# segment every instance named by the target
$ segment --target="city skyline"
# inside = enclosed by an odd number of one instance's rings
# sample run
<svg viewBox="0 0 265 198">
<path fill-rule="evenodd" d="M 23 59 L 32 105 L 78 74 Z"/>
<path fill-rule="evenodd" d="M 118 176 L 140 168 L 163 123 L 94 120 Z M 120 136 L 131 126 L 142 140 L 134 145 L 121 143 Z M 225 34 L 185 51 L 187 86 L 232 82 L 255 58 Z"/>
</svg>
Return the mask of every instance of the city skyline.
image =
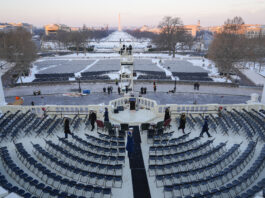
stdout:
<svg viewBox="0 0 265 198">
<path fill-rule="evenodd" d="M 75 27 L 80 27 L 84 24 L 88 26 L 103 26 L 107 25 L 113 27 L 118 27 L 118 15 L 121 14 L 121 27 L 137 26 L 139 27 L 144 25 L 157 26 L 159 22 L 165 16 L 173 16 L 182 18 L 184 24 L 196 24 L 199 19 L 202 26 L 209 26 L 222 25 L 227 18 L 231 18 L 235 16 L 240 16 L 244 19 L 245 23 L 252 24 L 265 24 L 265 0 L 236 0 L 232 1 L 226 0 L 221 1 L 200 0 L 202 1 L 190 0 L 179 2 L 173 2 L 169 0 L 156 0 L 152 1 L 148 0 L 144 1 L 137 0 L 133 1 L 121 0 L 106 1 L 102 0 L 94 1 L 76 0 L 75 2 L 68 0 L 58 0 L 56 1 L 48 0 L 38 3 L 32 0 L 25 0 L 21 1 L 17 0 L 2 1 L 0 9 L 0 22 L 24 22 L 32 24 L 38 27 L 42 27 L 47 24 L 56 23 L 60 23 Z"/>
</svg>

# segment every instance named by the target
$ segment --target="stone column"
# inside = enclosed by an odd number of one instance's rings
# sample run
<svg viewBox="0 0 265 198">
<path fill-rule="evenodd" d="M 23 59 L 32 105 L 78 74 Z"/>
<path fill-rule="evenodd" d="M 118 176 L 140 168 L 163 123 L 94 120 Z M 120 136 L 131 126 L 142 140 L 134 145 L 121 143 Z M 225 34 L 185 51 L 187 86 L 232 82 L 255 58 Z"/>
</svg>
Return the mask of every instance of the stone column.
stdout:
<svg viewBox="0 0 265 198">
<path fill-rule="evenodd" d="M 6 104 L 5 99 L 3 87 L 2 82 L 2 76 L 0 72 L 0 106 L 2 106 Z"/>
</svg>

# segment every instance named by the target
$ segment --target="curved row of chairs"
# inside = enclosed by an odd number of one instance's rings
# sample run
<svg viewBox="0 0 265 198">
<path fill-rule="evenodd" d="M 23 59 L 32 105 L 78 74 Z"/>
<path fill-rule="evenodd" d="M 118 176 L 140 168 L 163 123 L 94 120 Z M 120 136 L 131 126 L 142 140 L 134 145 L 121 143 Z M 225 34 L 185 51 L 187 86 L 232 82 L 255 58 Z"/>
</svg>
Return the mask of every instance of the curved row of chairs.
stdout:
<svg viewBox="0 0 265 198">
<path fill-rule="evenodd" d="M 159 166 L 156 167 L 160 169 L 160 170 L 164 170 L 164 174 L 168 174 L 173 173 L 177 170 L 179 172 L 197 169 L 200 169 L 205 166 L 211 164 L 212 166 L 218 162 L 214 163 L 217 158 L 220 157 L 221 154 L 225 152 L 225 143 L 220 143 L 219 145 L 215 147 L 208 150 L 204 150 L 206 151 L 202 153 L 196 152 L 189 152 L 189 154 L 185 155 L 175 156 L 171 158 L 167 156 L 162 156 L 164 161 L 160 164 L 155 164 Z M 231 157 L 232 158 L 237 155 L 237 148 L 234 153 L 232 152 L 229 153 L 225 156 L 228 157 L 230 153 Z M 223 158 L 219 158 L 220 163 L 225 157 Z"/>
<path fill-rule="evenodd" d="M 191 181 L 193 182 L 184 182 L 176 184 L 170 185 L 164 187 L 165 196 L 169 189 L 171 188 L 172 190 L 170 197 L 174 194 L 174 196 L 179 196 L 194 195 L 197 193 L 204 192 L 208 192 L 220 187 L 228 182 L 239 174 L 251 160 L 254 154 L 255 150 L 256 143 L 254 142 L 249 142 L 249 143 L 245 151 L 230 165 L 226 168 L 221 171 L 217 172 L 213 175 L 202 179 L 196 180 Z"/>
<path fill-rule="evenodd" d="M 118 168 L 117 173 L 122 167 L 123 162 L 124 164 L 124 156 L 116 156 L 98 155 L 96 154 L 88 156 L 85 159 L 78 156 L 78 155 L 75 150 L 71 153 L 63 148 L 55 144 L 50 141 L 46 141 L 47 149 L 47 151 L 65 161 L 67 161 L 73 165 L 78 167 L 81 166 L 80 168 L 84 168 L 86 170 L 97 170 L 101 165 L 105 165 L 109 167 L 111 169 L 113 169 Z"/>
<path fill-rule="evenodd" d="M 163 154 L 164 153 L 173 154 L 181 152 L 192 149 L 196 147 L 200 144 L 200 141 L 201 137 L 196 137 L 194 138 L 189 140 L 185 142 L 181 142 L 176 144 L 175 143 L 171 144 L 171 141 L 163 141 L 159 142 L 155 145 L 150 147 L 151 150 L 161 150 Z M 150 151 L 149 152 L 150 154 Z"/>
<path fill-rule="evenodd" d="M 215 175 L 216 173 L 217 172 L 222 170 L 236 157 L 238 153 L 239 145 L 235 145 L 229 149 L 228 152 L 224 153 L 223 155 L 219 157 L 218 156 L 212 161 L 208 161 L 206 162 L 202 159 L 200 159 L 194 164 L 193 168 L 190 164 L 184 162 L 184 163 L 177 164 L 175 167 L 170 167 L 178 170 L 174 171 L 170 174 L 166 174 L 156 175 L 156 180 L 157 186 L 169 185 L 176 185 L 180 184 L 180 182 L 186 183 L 190 183 L 191 181 L 195 181 L 202 180 L 205 178 L 210 178 L 210 177 Z M 199 182 L 195 183 L 196 184 Z M 159 184 L 160 181 L 160 185 Z"/>
<path fill-rule="evenodd" d="M 115 148 L 109 147 L 109 148 L 91 145 L 92 144 L 86 144 L 88 145 L 88 149 L 83 149 L 71 142 L 66 139 L 62 138 L 59 138 L 59 142 L 58 146 L 60 146 L 71 153 L 77 153 L 79 157 L 83 157 L 87 158 L 87 157 L 91 158 L 91 157 L 99 159 L 99 156 L 106 156 L 123 157 L 124 159 L 125 153 L 125 148 Z"/>
<path fill-rule="evenodd" d="M 167 159 L 171 158 L 177 160 L 179 159 L 177 158 L 184 159 L 188 159 L 191 154 L 194 155 L 200 155 L 205 151 L 206 151 L 210 150 L 211 146 L 211 143 L 215 140 L 207 140 L 207 141 L 197 146 L 191 147 L 193 148 L 186 147 L 186 149 L 180 150 L 174 150 L 174 154 L 173 152 L 171 153 L 169 149 L 167 153 L 167 150 L 165 149 L 160 148 L 162 147 L 157 147 L 159 148 L 155 150 L 155 155 L 150 154 L 149 157 L 149 164 L 162 164 L 160 163 L 152 163 L 152 161 L 163 161 L 164 157 L 166 162 L 167 160 Z"/>
<path fill-rule="evenodd" d="M 124 137 L 108 136 L 110 135 L 100 134 L 99 132 L 99 137 L 97 137 L 87 134 L 85 134 L 86 137 L 90 143 L 96 146 L 99 145 L 101 145 L 101 147 L 107 147 L 112 143 L 122 144 L 126 141 L 124 141 Z"/>
<path fill-rule="evenodd" d="M 209 140 L 204 143 L 193 149 L 189 150 L 179 153 L 175 154 L 175 157 L 178 158 L 183 159 L 187 159 L 191 152 L 194 154 L 199 155 L 204 153 L 205 152 L 209 151 L 211 149 L 211 145 L 213 141 L 214 140 Z M 166 167 L 174 164 L 174 163 L 172 164 L 163 164 L 153 165 L 149 164 L 149 175 L 155 175 L 152 173 L 159 174 L 158 171 L 158 170 L 163 171 Z M 179 162 L 175 162 L 176 164 Z M 174 157 L 174 155 L 171 156 Z"/>
<path fill-rule="evenodd" d="M 10 188 L 12 186 L 9 182 L 7 185 L 2 185 L 11 192 L 15 192 L 23 197 L 28 198 L 46 197 L 57 198 L 63 198 L 67 197 L 72 198 L 79 198 L 90 197 L 94 196 L 101 197 L 105 194 L 107 198 L 111 196 L 111 192 L 110 188 L 95 187 L 87 185 L 84 191 L 85 192 L 84 196 L 75 195 L 83 193 L 79 189 L 83 190 L 83 185 L 79 184 L 75 186 L 72 181 L 71 184 L 69 180 L 64 182 L 60 176 L 56 178 L 55 176 L 53 182 L 57 184 L 57 188 L 50 187 L 52 185 L 47 184 L 41 180 L 36 179 L 35 175 L 39 172 L 38 168 L 43 167 L 40 163 L 38 167 L 32 166 L 33 168 L 31 175 L 27 173 L 16 164 L 12 159 L 8 151 L 7 147 L 1 147 L 1 158 L 5 169 L 9 176 L 15 180 L 23 189 L 16 187 L 17 190 Z M 63 190 L 57 190 L 61 188 Z M 67 193 L 71 191 L 73 193 Z"/>
<path fill-rule="evenodd" d="M 188 198 L 196 197 L 200 198 L 204 197 L 208 198 L 212 197 L 216 198 L 223 197 L 246 198 L 250 198 L 254 197 L 256 193 L 260 192 L 265 186 L 265 179 L 263 178 L 249 189 L 248 188 L 254 183 L 255 183 L 261 172 L 264 170 L 265 166 L 265 146 L 263 146 L 259 155 L 257 158 L 248 170 L 241 176 L 240 175 L 237 179 L 233 179 L 236 177 L 232 177 L 227 184 L 220 187 L 217 187 L 211 190 L 206 190 L 202 192 L 194 194 L 194 196 L 185 196 Z M 164 190 L 167 195 L 172 195 L 172 194 L 174 190 L 171 186 L 165 186 Z M 170 197 L 172 196 L 168 196 L 166 197 Z"/>
<path fill-rule="evenodd" d="M 56 188 L 56 186 L 58 190 L 63 190 L 68 193 L 72 193 L 76 195 L 80 194 L 84 195 L 86 186 L 89 182 L 77 183 L 83 181 L 81 176 L 86 175 L 82 178 L 85 178 L 87 181 L 88 176 L 87 172 L 79 170 L 73 167 L 65 167 L 63 176 L 67 177 L 69 178 L 64 178 L 54 172 L 51 171 L 36 160 L 25 150 L 22 144 L 23 143 L 21 143 L 14 145 L 16 146 L 16 150 L 18 157 L 22 162 L 30 171 L 34 172 L 36 176 L 40 178 L 43 182 Z M 61 182 L 57 185 L 55 182 L 60 180 Z M 97 184 L 97 183 L 94 185 L 100 186 L 102 186 L 102 184 Z M 110 192 L 110 188 L 105 188 L 109 190 L 106 190 Z M 87 186 L 91 187 L 91 184 Z M 66 188 L 64 189 L 64 184 Z M 55 170 L 57 170 L 56 167 Z"/>
<path fill-rule="evenodd" d="M 74 139 L 73 143 L 81 148 L 85 150 L 97 150 L 97 148 L 109 149 L 110 148 L 125 148 L 125 142 L 116 141 L 112 141 L 96 142 L 86 141 L 79 137 L 75 135 L 72 135 L 73 141 Z"/>
<path fill-rule="evenodd" d="M 189 137 L 190 133 L 185 134 L 177 138 L 171 138 L 170 140 L 170 138 L 173 134 L 172 135 L 170 131 L 169 136 L 168 133 L 163 134 L 161 135 L 157 135 L 153 137 L 153 145 L 155 146 L 151 146 L 150 149 L 151 151 L 154 147 L 155 148 L 160 145 L 165 146 L 175 145 L 183 142 Z"/>
<path fill-rule="evenodd" d="M 183 172 L 187 173 L 189 171 L 193 172 L 196 171 L 199 173 L 203 173 L 205 170 L 205 174 L 208 175 L 217 170 L 220 170 L 233 160 L 233 158 L 237 156 L 239 152 L 239 145 L 234 145 L 234 146 L 221 156 L 217 155 L 212 157 L 214 157 L 213 161 L 208 162 L 208 164 L 202 160 L 204 160 L 204 158 L 203 154 L 197 158 L 185 160 L 169 164 L 165 164 L 153 166 L 152 168 L 156 170 L 156 175 L 161 175 L 172 173 Z"/>
<path fill-rule="evenodd" d="M 82 183 L 87 184 L 99 186 L 112 187 L 122 187 L 122 165 L 107 165 L 101 164 L 94 166 L 91 168 L 88 166 L 90 165 L 78 160 L 74 166 L 70 162 L 66 162 L 54 156 L 46 151 L 39 145 L 33 145 L 34 149 L 34 153 L 38 159 L 42 162 L 46 164 L 52 169 L 56 170 L 60 174 L 78 182 L 78 181 Z"/>
</svg>

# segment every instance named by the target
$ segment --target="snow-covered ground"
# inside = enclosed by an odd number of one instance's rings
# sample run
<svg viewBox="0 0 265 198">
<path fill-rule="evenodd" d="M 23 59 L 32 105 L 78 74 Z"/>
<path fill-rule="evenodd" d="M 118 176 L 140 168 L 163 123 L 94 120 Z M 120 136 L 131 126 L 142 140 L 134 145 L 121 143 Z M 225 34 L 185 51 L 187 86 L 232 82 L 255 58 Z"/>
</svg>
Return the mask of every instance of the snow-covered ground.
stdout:
<svg viewBox="0 0 265 198">
<path fill-rule="evenodd" d="M 260 74 L 253 70 L 249 69 L 240 69 L 241 72 L 246 76 L 254 83 L 257 85 L 264 85 L 265 81 L 265 76 L 260 75 Z"/>
<path fill-rule="evenodd" d="M 251 80 L 254 84 L 259 85 L 264 85 L 265 81 L 265 66 L 264 64 L 260 67 L 259 63 L 247 62 L 240 62 L 242 63 L 238 63 L 236 66 L 243 74 Z"/>
<path fill-rule="evenodd" d="M 94 46 L 94 51 L 99 52 L 109 52 L 118 51 L 121 45 L 121 43 L 127 45 L 132 45 L 133 49 L 137 50 L 138 51 L 146 51 L 147 47 L 147 46 L 151 44 L 151 40 L 149 39 L 138 39 L 125 32 L 121 31 L 116 31 L 111 34 L 105 38 L 102 39 L 98 41 L 93 40 L 88 42 L 89 47 L 90 46 Z M 42 44 L 42 48 L 45 49 L 53 51 L 60 50 L 67 50 L 63 44 L 59 44 L 58 42 L 53 42 L 49 41 L 47 42 L 43 41 Z"/>
</svg>

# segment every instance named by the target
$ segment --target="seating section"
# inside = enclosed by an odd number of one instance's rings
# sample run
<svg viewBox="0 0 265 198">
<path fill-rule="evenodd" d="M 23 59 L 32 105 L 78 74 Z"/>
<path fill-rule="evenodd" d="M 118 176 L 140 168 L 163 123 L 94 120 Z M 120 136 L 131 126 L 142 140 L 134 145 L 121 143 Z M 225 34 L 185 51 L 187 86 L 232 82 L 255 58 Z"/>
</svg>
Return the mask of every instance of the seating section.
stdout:
<svg viewBox="0 0 265 198">
<path fill-rule="evenodd" d="M 63 119 L 56 116 L 48 116 L 38 117 L 30 111 L 23 113 L 19 111 L 12 113 L 8 111 L 0 115 L 1 137 L 1 142 L 14 146 L 5 146 L 0 149 L 0 154 L 1 158 L 0 165 L 0 184 L 8 193 L 12 192 L 22 197 L 75 197 L 81 198 L 88 197 L 112 197 L 112 188 L 122 188 L 123 182 L 123 168 L 125 161 L 125 140 L 124 136 L 111 136 L 104 134 L 100 134 L 96 137 L 86 134 L 86 138 L 82 138 L 77 135 L 72 134 L 70 142 L 64 138 L 54 136 L 59 130 L 62 135 L 63 125 Z M 76 132 L 81 128 L 87 128 L 89 124 L 88 115 L 83 118 L 77 115 L 70 119 L 70 125 L 72 132 Z M 42 144 L 33 142 L 26 148 L 23 142 L 18 141 L 24 137 L 37 138 L 46 138 L 53 137 L 48 140 L 44 140 Z M 16 155 L 11 153 L 16 150 Z"/>
<path fill-rule="evenodd" d="M 140 70 L 136 70 L 134 71 L 140 74 L 137 79 L 142 80 L 140 79 L 145 80 L 151 80 L 155 79 L 166 80 L 171 80 L 171 77 L 170 76 L 166 76 L 166 73 L 163 71 L 154 71 Z M 146 74 L 144 75 L 141 74 Z"/>
<path fill-rule="evenodd" d="M 190 72 L 172 72 L 172 75 L 179 78 L 179 80 L 188 81 L 213 81 L 209 76 L 208 78 L 208 73 L 206 72 L 194 72 L 196 73 Z"/>
<path fill-rule="evenodd" d="M 90 126 L 89 115 L 76 115 L 69 119 L 72 133 L 68 138 L 64 138 L 63 130 L 64 120 L 60 115 L 44 115 L 40 118 L 30 110 L 21 109 L 17 111 L 7 111 L 0 114 L 0 187 L 5 191 L 5 195 L 12 193 L 24 198 L 57 198 L 71 197 L 78 198 L 96 197 L 105 198 L 113 196 L 113 192 L 126 186 L 124 178 L 125 174 L 124 169 L 126 158 L 126 132 L 129 127 L 129 123 L 123 123 L 118 126 L 110 123 L 105 123 L 99 132 L 88 133 Z M 141 142 L 147 146 L 143 150 L 149 182 L 154 181 L 151 185 L 166 197 L 202 198 L 209 197 L 249 198 L 254 196 L 265 188 L 264 170 L 265 166 L 265 127 L 264 123 L 265 117 L 262 111 L 251 109 L 234 110 L 228 111 L 224 108 L 217 114 L 207 113 L 208 119 L 209 131 L 214 138 L 200 137 L 199 133 L 204 123 L 205 114 L 186 114 L 186 125 L 185 132 L 175 130 L 179 123 L 179 117 L 155 123 L 141 123 L 142 136 L 147 135 L 147 142 Z"/>
<path fill-rule="evenodd" d="M 183 197 L 187 198 L 200 197 L 231 197 L 242 198 L 253 197 L 265 188 L 265 180 L 260 176 L 264 174 L 265 162 L 265 147 L 263 138 L 265 133 L 264 116 L 261 112 L 253 109 L 251 111 L 243 110 L 240 112 L 234 109 L 231 111 L 224 110 L 218 115 L 209 114 L 208 121 L 210 134 L 219 133 L 223 136 L 239 135 L 247 138 L 247 145 L 242 142 L 238 144 L 228 144 L 229 140 L 225 142 L 215 143 L 215 139 L 202 140 L 199 136 L 191 138 L 189 132 L 178 137 L 166 136 L 162 134 L 157 137 L 153 135 L 149 137 L 152 130 L 142 127 L 147 130 L 147 135 L 151 141 L 151 145 L 149 146 L 148 173 L 149 177 L 154 177 L 156 188 L 163 188 L 164 197 Z M 201 130 L 204 120 L 204 115 L 194 116 L 191 114 L 187 114 L 186 119 L 186 131 L 197 129 Z M 175 123 L 179 124 L 179 118 L 177 118 Z"/>
</svg>

